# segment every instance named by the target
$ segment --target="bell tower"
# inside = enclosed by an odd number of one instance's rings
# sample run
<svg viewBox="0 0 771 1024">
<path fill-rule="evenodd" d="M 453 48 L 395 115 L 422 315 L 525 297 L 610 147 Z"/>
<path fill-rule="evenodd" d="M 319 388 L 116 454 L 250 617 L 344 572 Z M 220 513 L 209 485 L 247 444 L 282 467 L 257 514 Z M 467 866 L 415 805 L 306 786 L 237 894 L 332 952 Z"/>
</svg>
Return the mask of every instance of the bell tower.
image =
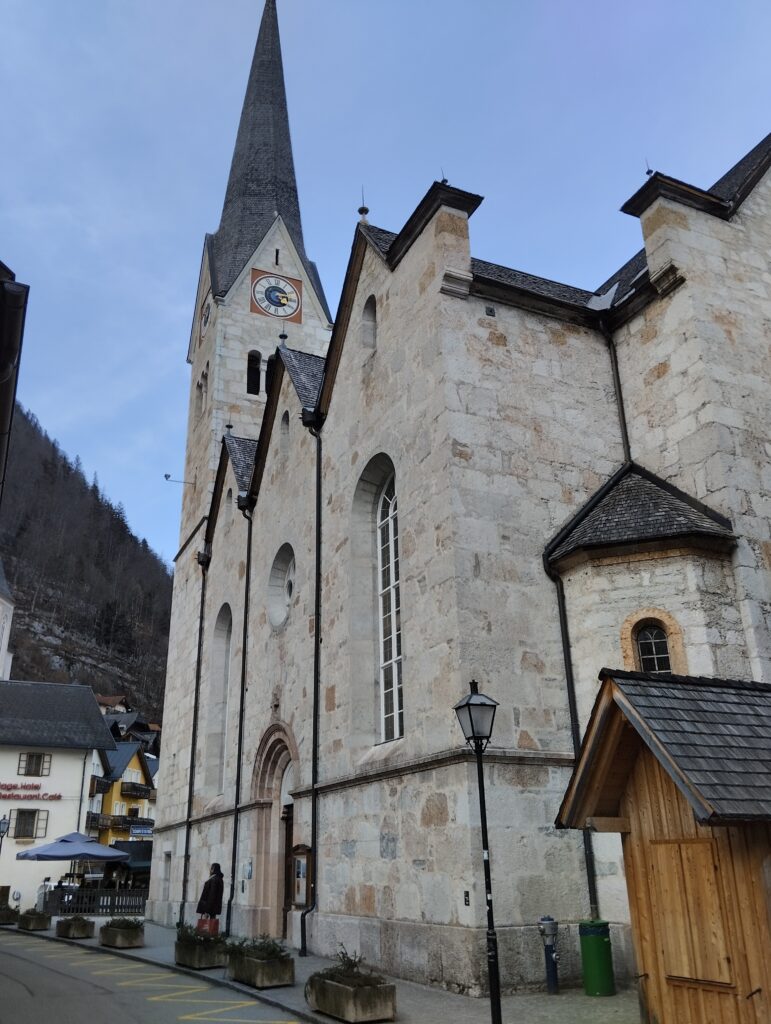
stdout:
<svg viewBox="0 0 771 1024">
<path fill-rule="evenodd" d="M 276 0 L 266 0 L 250 71 L 218 230 L 205 238 L 188 355 L 191 377 L 180 545 L 184 544 L 201 517 L 207 513 L 225 424 L 232 424 L 235 435 L 257 439 L 265 403 L 267 362 L 285 331 L 289 347 L 324 356 L 331 331 L 331 318 L 316 267 L 306 256 L 293 159 L 280 43 Z"/>
</svg>

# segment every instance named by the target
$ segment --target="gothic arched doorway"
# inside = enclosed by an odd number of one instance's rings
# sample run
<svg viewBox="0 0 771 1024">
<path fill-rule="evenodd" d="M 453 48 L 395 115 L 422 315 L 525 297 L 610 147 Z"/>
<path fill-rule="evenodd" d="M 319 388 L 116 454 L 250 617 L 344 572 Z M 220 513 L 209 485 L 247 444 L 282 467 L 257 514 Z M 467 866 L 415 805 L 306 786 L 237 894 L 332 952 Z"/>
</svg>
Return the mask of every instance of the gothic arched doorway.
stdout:
<svg viewBox="0 0 771 1024">
<path fill-rule="evenodd" d="M 252 842 L 256 867 L 258 927 L 273 936 L 287 937 L 287 918 L 292 898 L 292 858 L 294 814 L 292 792 L 296 784 L 294 767 L 297 763 L 296 745 L 288 730 L 282 725 L 273 725 L 264 735 L 256 755 L 253 778 L 253 800 L 258 804 L 256 826 Z"/>
</svg>

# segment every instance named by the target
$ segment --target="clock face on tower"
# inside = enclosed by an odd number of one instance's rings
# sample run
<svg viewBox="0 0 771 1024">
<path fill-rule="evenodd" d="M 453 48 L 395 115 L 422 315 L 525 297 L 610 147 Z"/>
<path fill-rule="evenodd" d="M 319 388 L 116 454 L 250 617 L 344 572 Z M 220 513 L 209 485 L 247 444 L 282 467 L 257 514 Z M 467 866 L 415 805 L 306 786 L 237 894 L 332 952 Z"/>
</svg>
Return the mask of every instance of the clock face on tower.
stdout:
<svg viewBox="0 0 771 1024">
<path fill-rule="evenodd" d="M 300 322 L 302 313 L 302 282 L 262 271 L 253 269 L 251 273 L 251 296 L 250 307 L 252 312 L 294 322 Z"/>
</svg>

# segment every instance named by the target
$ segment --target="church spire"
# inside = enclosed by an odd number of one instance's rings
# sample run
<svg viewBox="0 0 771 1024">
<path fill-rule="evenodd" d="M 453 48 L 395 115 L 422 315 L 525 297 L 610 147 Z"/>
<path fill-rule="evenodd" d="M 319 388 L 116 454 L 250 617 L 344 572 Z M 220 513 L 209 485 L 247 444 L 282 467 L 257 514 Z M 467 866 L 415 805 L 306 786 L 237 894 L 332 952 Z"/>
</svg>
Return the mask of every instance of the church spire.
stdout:
<svg viewBox="0 0 771 1024">
<path fill-rule="evenodd" d="M 219 228 L 210 239 L 209 254 L 215 295 L 226 294 L 279 213 L 303 261 L 307 262 L 304 245 L 293 159 L 276 6 L 276 0 L 266 0 L 246 90 Z"/>
</svg>

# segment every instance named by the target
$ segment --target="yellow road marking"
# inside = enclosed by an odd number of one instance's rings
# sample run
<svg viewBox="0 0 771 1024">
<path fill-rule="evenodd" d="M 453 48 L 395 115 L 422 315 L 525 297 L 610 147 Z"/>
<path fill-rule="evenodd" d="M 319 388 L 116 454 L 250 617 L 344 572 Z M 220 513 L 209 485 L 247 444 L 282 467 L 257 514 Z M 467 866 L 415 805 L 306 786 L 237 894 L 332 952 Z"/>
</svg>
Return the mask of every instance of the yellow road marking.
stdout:
<svg viewBox="0 0 771 1024">
<path fill-rule="evenodd" d="M 144 963 L 140 964 L 114 963 L 109 967 L 90 971 L 94 975 L 101 975 L 120 974 L 138 970 L 143 971 L 147 970 L 148 965 Z"/>
<path fill-rule="evenodd" d="M 194 986 L 180 987 L 175 991 L 158 995 L 148 996 L 146 1001 L 161 1002 L 190 1002 L 194 1003 L 205 1002 L 205 1000 L 183 998 L 192 993 L 211 991 L 209 986 L 201 985 L 203 986 Z"/>
<path fill-rule="evenodd" d="M 223 1005 L 213 1006 L 209 1009 L 186 1015 L 177 1018 L 182 1021 L 206 1021 L 237 1020 L 243 1022 L 245 1018 L 213 1017 L 209 1015 L 230 1012 L 246 1007 L 255 1008 L 253 999 L 248 1001 L 241 1001 L 227 1002 Z"/>
<path fill-rule="evenodd" d="M 154 974 L 156 975 L 136 976 L 129 980 L 117 982 L 117 987 L 139 987 L 144 986 L 151 988 L 157 985 L 166 986 L 170 984 L 179 986 L 179 982 L 175 978 L 173 974 L 169 977 L 163 974 Z"/>
</svg>

